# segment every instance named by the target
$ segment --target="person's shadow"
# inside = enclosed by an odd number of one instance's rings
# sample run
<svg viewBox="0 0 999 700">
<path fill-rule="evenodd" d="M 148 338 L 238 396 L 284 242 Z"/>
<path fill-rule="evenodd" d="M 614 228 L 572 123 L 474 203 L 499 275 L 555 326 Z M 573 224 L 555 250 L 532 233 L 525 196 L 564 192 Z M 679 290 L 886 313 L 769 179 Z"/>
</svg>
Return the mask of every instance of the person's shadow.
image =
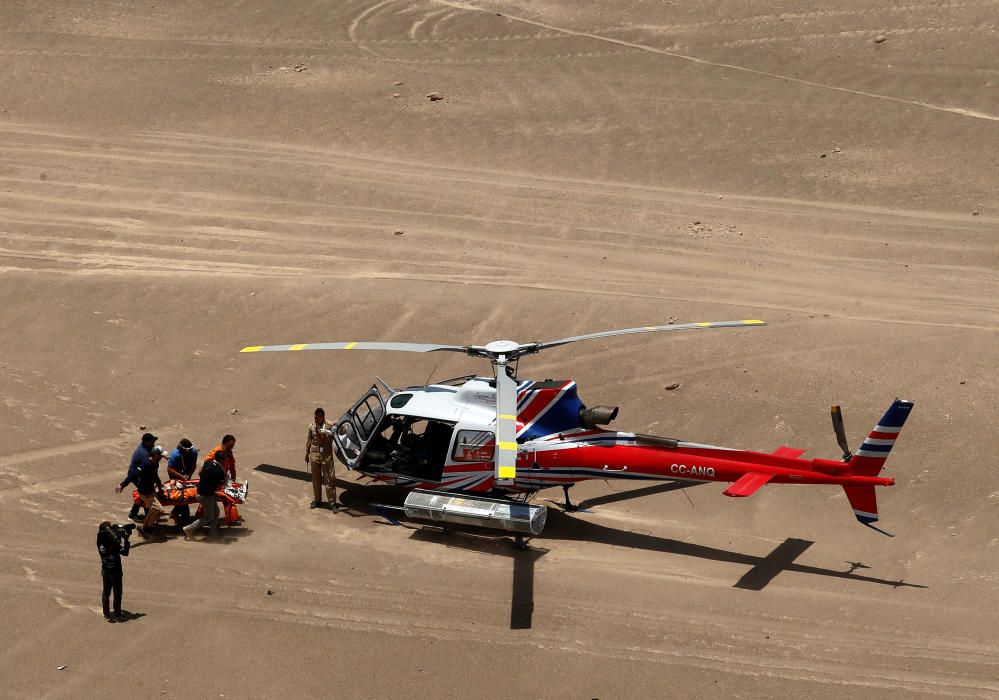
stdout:
<svg viewBox="0 0 999 700">
<path fill-rule="evenodd" d="M 146 616 L 146 613 L 122 610 L 119 617 L 117 621 L 118 624 L 124 623 L 136 620 Z"/>
</svg>

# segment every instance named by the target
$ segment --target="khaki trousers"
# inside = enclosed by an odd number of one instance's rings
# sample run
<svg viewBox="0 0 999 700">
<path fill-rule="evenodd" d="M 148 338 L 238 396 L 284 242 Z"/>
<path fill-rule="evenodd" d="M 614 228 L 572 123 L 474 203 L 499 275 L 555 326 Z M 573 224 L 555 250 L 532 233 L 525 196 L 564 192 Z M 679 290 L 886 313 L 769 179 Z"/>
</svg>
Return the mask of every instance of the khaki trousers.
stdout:
<svg viewBox="0 0 999 700">
<path fill-rule="evenodd" d="M 157 523 L 162 512 L 163 508 L 155 496 L 155 494 L 149 494 L 147 495 L 139 494 L 143 504 L 147 510 L 147 514 L 143 523 L 143 528 L 146 529 Z"/>
<path fill-rule="evenodd" d="M 311 476 L 314 498 L 314 502 L 322 502 L 322 486 L 326 485 L 327 500 L 332 503 L 336 500 L 335 470 L 332 456 L 327 458 L 319 455 L 310 455 L 310 462 Z"/>
</svg>

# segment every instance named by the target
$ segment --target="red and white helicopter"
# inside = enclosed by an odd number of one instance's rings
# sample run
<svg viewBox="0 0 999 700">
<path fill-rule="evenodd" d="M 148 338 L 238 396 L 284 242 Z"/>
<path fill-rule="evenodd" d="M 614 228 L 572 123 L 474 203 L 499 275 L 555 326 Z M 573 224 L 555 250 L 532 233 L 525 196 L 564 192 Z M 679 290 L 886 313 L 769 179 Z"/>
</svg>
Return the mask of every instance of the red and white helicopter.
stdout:
<svg viewBox="0 0 999 700">
<path fill-rule="evenodd" d="M 241 352 L 321 350 L 385 350 L 415 352 L 456 352 L 489 360 L 495 369 L 492 377 L 467 376 L 397 391 L 378 379 L 387 396 L 375 384 L 335 423 L 334 436 L 339 458 L 348 468 L 376 480 L 423 491 L 528 498 L 541 489 L 560 486 L 565 490 L 565 510 L 574 510 L 567 489 L 587 479 L 606 479 L 731 482 L 724 495 L 747 498 L 767 483 L 842 485 L 858 520 L 868 526 L 878 520 L 875 486 L 891 486 L 895 480 L 878 476 L 914 403 L 896 398 L 854 455 L 849 451 L 838 405 L 831 409 L 834 427 L 843 455 L 841 460 L 802 459 L 803 449 L 782 446 L 768 454 L 602 428 L 617 417 L 617 407 L 583 405 L 574 380 L 519 380 L 516 375 L 519 358 L 573 342 L 630 334 L 767 325 L 758 319 L 631 328 L 570 337 L 548 342 L 519 343 L 503 339 L 483 345 L 452 345 L 384 342 L 340 342 L 246 347 Z"/>
</svg>

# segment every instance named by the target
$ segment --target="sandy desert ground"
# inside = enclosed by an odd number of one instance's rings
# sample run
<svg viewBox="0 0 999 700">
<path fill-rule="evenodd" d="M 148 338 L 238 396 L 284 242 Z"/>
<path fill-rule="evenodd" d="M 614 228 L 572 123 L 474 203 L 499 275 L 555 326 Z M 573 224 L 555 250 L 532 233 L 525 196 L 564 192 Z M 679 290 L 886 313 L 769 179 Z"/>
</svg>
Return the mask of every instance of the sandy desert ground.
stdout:
<svg viewBox="0 0 999 700">
<path fill-rule="evenodd" d="M 792 2 L 391 0 L 208 2 L 5 0 L 0 5 L 0 460 L 1 695 L 12 697 L 339 697 L 746 698 L 999 697 L 999 373 L 999 2 Z M 396 497 L 344 474 L 346 512 L 310 511 L 302 460 L 305 427 L 316 404 L 335 417 L 379 375 L 397 386 L 487 369 L 469 358 L 380 354 L 238 355 L 243 345 L 331 340 L 526 341 L 670 321 L 764 318 L 768 327 L 593 341 L 524 360 L 520 376 L 576 378 L 584 401 L 621 406 L 616 428 L 765 451 L 787 444 L 837 458 L 827 406 L 842 403 L 851 440 L 857 444 L 896 395 L 917 403 L 887 466 L 898 485 L 879 492 L 885 537 L 857 524 L 839 487 L 766 487 L 749 499 L 725 499 L 722 486 L 644 488 L 628 499 L 621 484 L 588 481 L 573 491 L 590 512 L 552 515 L 532 552 L 516 556 L 503 541 L 385 526 L 364 504 Z M 113 494 L 143 425 L 171 448 L 184 435 L 206 448 L 232 431 L 240 472 L 252 481 L 244 522 L 214 543 L 186 543 L 173 532 L 136 548 L 125 564 L 125 607 L 142 617 L 108 626 L 100 617 L 96 523 L 125 517 L 127 498 Z"/>
</svg>

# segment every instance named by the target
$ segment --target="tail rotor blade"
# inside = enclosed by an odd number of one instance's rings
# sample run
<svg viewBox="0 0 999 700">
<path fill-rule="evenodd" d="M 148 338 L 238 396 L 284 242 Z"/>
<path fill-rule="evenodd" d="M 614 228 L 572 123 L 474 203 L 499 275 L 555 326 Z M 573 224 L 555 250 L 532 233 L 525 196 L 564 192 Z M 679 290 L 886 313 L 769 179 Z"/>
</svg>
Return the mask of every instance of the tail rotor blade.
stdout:
<svg viewBox="0 0 999 700">
<path fill-rule="evenodd" d="M 850 451 L 846 436 L 842 413 L 839 405 L 833 405 L 831 408 L 831 414 L 833 425 L 837 440 L 839 446 L 843 452 L 843 462 L 849 462 L 853 455 Z"/>
<path fill-rule="evenodd" d="M 516 476 L 516 461 L 517 453 L 516 432 L 517 382 L 507 374 L 507 365 L 499 361 L 496 365 L 496 404 L 497 414 L 496 433 L 495 484 L 500 485 L 512 485 Z"/>
</svg>

